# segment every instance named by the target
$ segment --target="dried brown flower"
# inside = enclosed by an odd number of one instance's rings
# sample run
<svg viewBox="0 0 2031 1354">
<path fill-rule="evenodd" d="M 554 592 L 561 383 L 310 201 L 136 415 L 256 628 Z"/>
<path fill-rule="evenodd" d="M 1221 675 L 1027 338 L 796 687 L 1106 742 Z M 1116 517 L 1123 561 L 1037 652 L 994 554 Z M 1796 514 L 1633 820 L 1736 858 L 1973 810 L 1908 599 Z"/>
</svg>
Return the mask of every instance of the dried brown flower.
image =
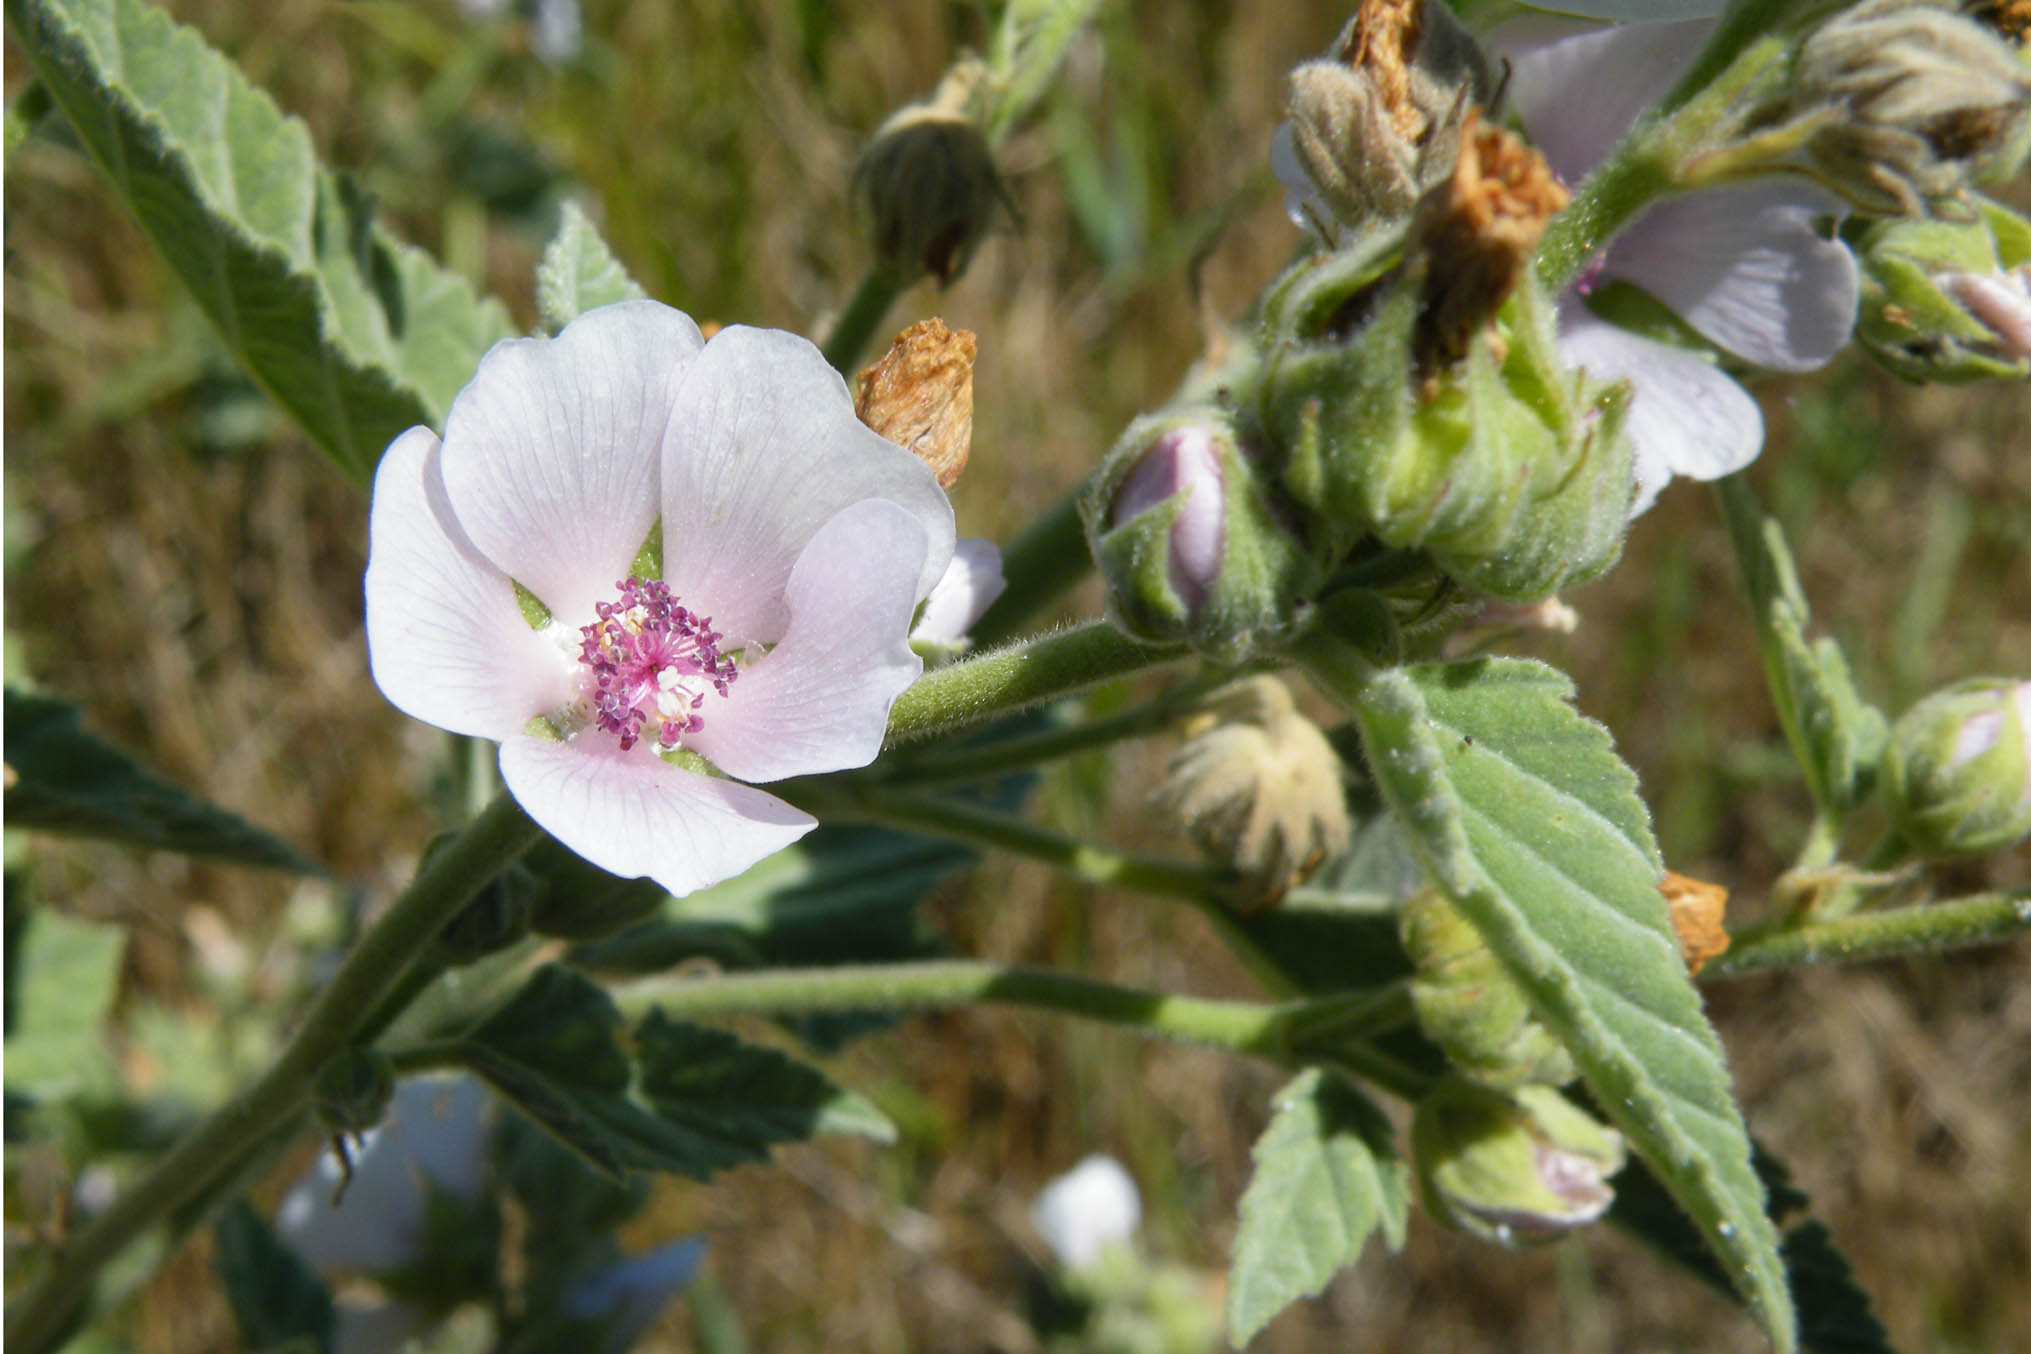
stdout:
<svg viewBox="0 0 2031 1354">
<path fill-rule="evenodd" d="M 865 425 L 924 461 L 935 472 L 940 486 L 950 489 L 963 472 L 969 456 L 973 409 L 972 370 L 978 348 L 972 331 L 949 329 L 935 316 L 898 333 L 885 357 L 858 373 L 856 412 Z"/>
</svg>

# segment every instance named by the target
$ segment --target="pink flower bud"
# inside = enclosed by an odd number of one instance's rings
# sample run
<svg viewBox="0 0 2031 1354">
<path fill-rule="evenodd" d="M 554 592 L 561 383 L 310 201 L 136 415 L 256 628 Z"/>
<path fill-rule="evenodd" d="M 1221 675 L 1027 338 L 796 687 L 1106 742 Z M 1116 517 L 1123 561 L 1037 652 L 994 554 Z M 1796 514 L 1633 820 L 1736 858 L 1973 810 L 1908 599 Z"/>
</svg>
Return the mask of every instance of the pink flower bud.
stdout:
<svg viewBox="0 0 2031 1354">
<path fill-rule="evenodd" d="M 1113 505 L 1112 520 L 1118 525 L 1175 498 L 1180 500 L 1169 533 L 1168 582 L 1188 611 L 1203 605 L 1219 575 L 1226 545 L 1226 502 L 1222 457 L 1212 429 L 1189 423 L 1166 432 L 1143 453 L 1123 483 Z"/>
</svg>

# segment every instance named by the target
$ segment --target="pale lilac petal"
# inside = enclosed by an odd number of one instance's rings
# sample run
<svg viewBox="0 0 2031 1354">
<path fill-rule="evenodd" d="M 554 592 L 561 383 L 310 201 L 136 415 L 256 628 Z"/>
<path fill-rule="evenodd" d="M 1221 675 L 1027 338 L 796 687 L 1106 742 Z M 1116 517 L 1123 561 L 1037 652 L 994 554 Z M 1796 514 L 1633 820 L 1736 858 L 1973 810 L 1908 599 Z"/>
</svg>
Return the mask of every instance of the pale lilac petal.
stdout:
<svg viewBox="0 0 2031 1354">
<path fill-rule="evenodd" d="M 927 644 L 956 645 L 966 638 L 970 628 L 1006 588 L 1000 550 L 991 542 L 977 537 L 958 540 L 950 564 L 927 598 L 910 639 Z"/>
<path fill-rule="evenodd" d="M 499 739 L 523 729 L 532 717 L 552 710 L 569 699 L 574 683 L 566 654 L 529 628 L 517 605 L 512 583 L 475 548 L 452 515 L 441 474 L 441 447 L 427 427 L 404 432 L 385 452 L 376 474 L 369 524 L 369 554 L 364 583 L 369 661 L 373 678 L 389 701 L 408 715 L 456 733 Z"/>
<path fill-rule="evenodd" d="M 1279 124 L 1272 136 L 1269 158 L 1272 174 L 1286 190 L 1285 214 L 1293 224 L 1303 230 L 1314 230 L 1318 223 L 1330 221 L 1333 217 L 1295 150 L 1295 131 L 1291 121 L 1285 120 Z"/>
<path fill-rule="evenodd" d="M 724 699 L 707 699 L 703 727 L 687 744 L 732 776 L 757 781 L 863 766 L 879 753 L 892 701 L 922 670 L 906 639 L 926 542 L 920 519 L 888 500 L 870 499 L 851 505 L 821 527 L 794 565 L 783 594 L 790 618 L 782 640 L 754 666 L 743 670 Z"/>
<path fill-rule="evenodd" d="M 1860 292 L 1859 270 L 1851 252 L 1840 242 L 1823 238 L 1815 222 L 1840 211 L 1837 200 L 1810 184 L 1774 180 L 1708 189 L 1654 206 L 1611 245 L 1603 273 L 1623 279 L 1648 290 L 1711 342 L 1757 365 L 1781 371 L 1811 370 L 1825 364 L 1848 340 L 1855 324 Z"/>
<path fill-rule="evenodd" d="M 926 596 L 951 557 L 955 535 L 950 504 L 929 467 L 858 422 L 842 380 L 808 341 L 786 332 L 733 326 L 716 334 L 692 365 L 677 395 L 663 449 L 664 579 L 686 603 L 708 616 L 733 645 L 776 641 L 790 622 L 781 600 L 793 567 L 817 530 L 852 502 L 880 498 L 899 504 L 922 522 L 930 549 L 920 560 L 911 603 Z"/>
<path fill-rule="evenodd" d="M 1621 139 L 1631 124 L 1666 92 L 1702 49 L 1715 22 L 1710 18 L 1680 22 L 1610 26 L 1537 15 L 1497 26 L 1487 36 L 1488 46 L 1511 62 L 1507 97 L 1530 136 L 1559 176 L 1573 184 L 1592 171 Z"/>
<path fill-rule="evenodd" d="M 679 768 L 655 756 L 644 742 L 624 754 L 614 738 L 589 730 L 567 743 L 519 735 L 502 744 L 500 766 L 504 783 L 524 810 L 561 843 L 595 865 L 625 878 L 649 877 L 678 897 L 737 875 L 756 862 L 795 842 L 817 824 L 816 820 L 762 790 Z"/>
<path fill-rule="evenodd" d="M 652 301 L 634 301 L 588 311 L 552 339 L 513 339 L 496 344 L 483 358 L 471 383 L 457 396 L 446 422 L 444 476 L 449 498 L 472 541 L 495 565 L 535 594 L 563 623 L 582 624 L 628 572 L 659 511 L 660 452 L 677 382 L 703 342 L 694 323 L 682 313 Z"/>
<path fill-rule="evenodd" d="M 1575 298 L 1564 303 L 1559 342 L 1564 360 L 1601 380 L 1630 379 L 1634 390 L 1626 427 L 1634 450 L 1636 490 L 1631 517 L 1645 511 L 1674 474 L 1707 481 L 1732 472 L 1751 462 L 1762 448 L 1763 431 L 1760 411 L 1752 398 L 1722 371 L 1699 356 L 1622 330 L 1589 315 Z"/>
</svg>

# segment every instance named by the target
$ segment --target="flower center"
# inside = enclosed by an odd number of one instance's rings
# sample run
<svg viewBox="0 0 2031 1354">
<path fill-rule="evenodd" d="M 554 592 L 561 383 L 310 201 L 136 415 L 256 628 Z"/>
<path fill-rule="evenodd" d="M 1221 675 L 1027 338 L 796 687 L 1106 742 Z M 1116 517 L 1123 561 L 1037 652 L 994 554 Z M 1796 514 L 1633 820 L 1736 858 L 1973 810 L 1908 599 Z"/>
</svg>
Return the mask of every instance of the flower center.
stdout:
<svg viewBox="0 0 2031 1354">
<path fill-rule="evenodd" d="M 598 727 L 618 736 L 623 750 L 631 748 L 649 725 L 654 727 L 660 750 L 676 749 L 684 735 L 697 732 L 704 722 L 698 711 L 709 688 L 724 696 L 738 674 L 733 659 L 722 655 L 717 647 L 723 636 L 710 628 L 710 621 L 679 605 L 666 583 L 631 577 L 617 584 L 619 600 L 597 604 L 597 622 L 583 627 L 580 659 L 592 676 L 591 702 Z"/>
</svg>

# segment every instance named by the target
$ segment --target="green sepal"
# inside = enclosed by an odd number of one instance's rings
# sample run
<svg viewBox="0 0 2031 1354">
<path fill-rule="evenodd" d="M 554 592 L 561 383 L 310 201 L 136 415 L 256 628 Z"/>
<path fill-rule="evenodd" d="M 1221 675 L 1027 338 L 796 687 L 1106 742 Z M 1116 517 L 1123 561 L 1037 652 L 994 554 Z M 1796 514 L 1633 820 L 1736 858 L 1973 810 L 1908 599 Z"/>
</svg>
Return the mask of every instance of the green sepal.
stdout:
<svg viewBox="0 0 2031 1354">
<path fill-rule="evenodd" d="M 1862 277 L 1862 298 L 1855 336 L 1872 357 L 1899 377 L 1916 382 L 1967 383 L 1984 380 L 2022 380 L 2031 375 L 2031 354 L 2011 350 L 2004 338 L 1972 312 L 1947 284 L 1955 273 L 1994 277 L 2031 264 L 2031 222 L 2000 204 L 1977 197 L 1977 212 L 1968 221 L 1896 218 L 1875 223 L 1861 236 L 1856 249 Z"/>
</svg>

